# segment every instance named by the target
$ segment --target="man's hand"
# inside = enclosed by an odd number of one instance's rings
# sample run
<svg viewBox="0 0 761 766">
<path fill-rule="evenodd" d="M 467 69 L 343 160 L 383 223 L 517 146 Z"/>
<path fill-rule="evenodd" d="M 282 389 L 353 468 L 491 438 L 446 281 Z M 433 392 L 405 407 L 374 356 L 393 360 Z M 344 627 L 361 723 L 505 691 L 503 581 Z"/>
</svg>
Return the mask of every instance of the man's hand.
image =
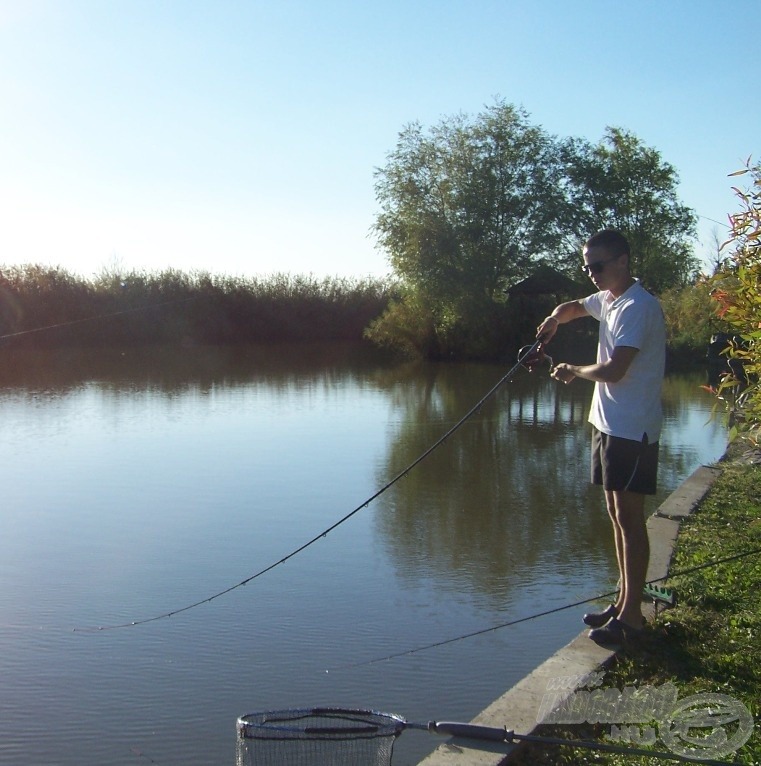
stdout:
<svg viewBox="0 0 761 766">
<path fill-rule="evenodd" d="M 576 375 L 572 368 L 572 366 L 566 363 L 560 363 L 554 367 L 551 372 L 551 377 L 565 384 L 569 383 L 575 379 Z"/>
<path fill-rule="evenodd" d="M 548 343 L 555 334 L 559 325 L 559 320 L 554 316 L 550 315 L 543 320 L 541 324 L 537 328 L 537 333 L 536 337 L 541 339 L 544 344 Z"/>
</svg>

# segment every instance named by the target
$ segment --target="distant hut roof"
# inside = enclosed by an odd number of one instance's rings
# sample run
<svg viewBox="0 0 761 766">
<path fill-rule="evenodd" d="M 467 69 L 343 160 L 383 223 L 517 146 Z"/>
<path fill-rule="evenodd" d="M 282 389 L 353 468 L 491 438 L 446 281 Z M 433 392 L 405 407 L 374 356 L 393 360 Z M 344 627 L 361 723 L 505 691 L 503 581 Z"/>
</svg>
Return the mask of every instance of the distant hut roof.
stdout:
<svg viewBox="0 0 761 766">
<path fill-rule="evenodd" d="M 580 284 L 550 266 L 540 264 L 532 275 L 512 286 L 507 291 L 509 295 L 566 295 L 571 296 L 579 294 L 583 289 Z"/>
</svg>

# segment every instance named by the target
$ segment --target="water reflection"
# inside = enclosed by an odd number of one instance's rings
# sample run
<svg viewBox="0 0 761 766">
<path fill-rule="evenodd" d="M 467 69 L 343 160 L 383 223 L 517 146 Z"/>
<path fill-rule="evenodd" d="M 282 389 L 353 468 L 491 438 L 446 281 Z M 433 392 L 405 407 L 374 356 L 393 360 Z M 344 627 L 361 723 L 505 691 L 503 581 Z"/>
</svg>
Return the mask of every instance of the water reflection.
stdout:
<svg viewBox="0 0 761 766">
<path fill-rule="evenodd" d="M 336 343 L 266 346 L 195 347 L 186 348 L 164 347 L 113 349 L 56 349 L 35 350 L 3 348 L 3 363 L 0 367 L 0 389 L 19 389 L 38 393 L 75 391 L 88 383 L 95 382 L 104 389 L 127 390 L 149 390 L 175 395 L 190 390 L 207 391 L 220 386 L 233 386 L 251 382 L 276 390 L 283 390 L 318 381 L 331 385 L 365 374 L 369 365 L 377 369 L 390 362 L 373 350 L 356 344 Z"/>
<path fill-rule="evenodd" d="M 613 563 L 609 524 L 601 491 L 588 483 L 590 426 L 586 423 L 593 386 L 581 380 L 564 387 L 544 376 L 523 375 L 500 389 L 499 393 L 419 467 L 394 487 L 377 519 L 379 531 L 400 572 L 409 577 L 438 576 L 451 591 L 478 590 L 495 604 L 506 603 L 511 589 L 524 583 L 527 570 L 539 569 L 551 559 L 554 570 L 574 570 L 579 578 L 600 559 Z M 393 386 L 394 401 L 400 415 L 379 480 L 397 474 L 432 444 L 500 378 L 495 367 L 471 365 L 466 371 L 455 365 L 427 366 L 418 373 L 426 382 L 422 387 L 398 379 Z M 668 378 L 664 390 L 665 427 L 661 453 L 661 489 L 656 497 L 648 500 L 650 511 L 701 462 L 715 460 L 721 453 L 724 433 L 719 423 L 707 424 L 706 407 L 711 407 L 694 376 Z"/>
</svg>

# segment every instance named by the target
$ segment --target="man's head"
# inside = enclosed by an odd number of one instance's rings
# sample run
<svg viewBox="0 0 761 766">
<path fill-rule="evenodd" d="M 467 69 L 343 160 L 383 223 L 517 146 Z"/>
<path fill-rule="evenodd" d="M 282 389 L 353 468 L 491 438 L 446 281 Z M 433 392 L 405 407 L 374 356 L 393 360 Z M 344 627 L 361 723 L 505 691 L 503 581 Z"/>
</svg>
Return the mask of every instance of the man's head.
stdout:
<svg viewBox="0 0 761 766">
<path fill-rule="evenodd" d="M 616 294 L 624 291 L 632 282 L 629 268 L 630 252 L 628 241 L 625 236 L 616 230 L 607 229 L 599 232 L 588 239 L 583 249 L 584 265 L 581 267 L 599 289 L 606 289 Z"/>
</svg>

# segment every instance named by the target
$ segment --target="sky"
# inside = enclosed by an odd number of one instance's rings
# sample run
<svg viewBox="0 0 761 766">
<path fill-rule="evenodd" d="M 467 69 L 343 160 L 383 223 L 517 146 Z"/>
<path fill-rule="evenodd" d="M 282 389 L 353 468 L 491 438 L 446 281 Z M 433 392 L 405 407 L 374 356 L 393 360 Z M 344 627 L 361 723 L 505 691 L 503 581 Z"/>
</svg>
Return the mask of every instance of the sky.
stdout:
<svg viewBox="0 0 761 766">
<path fill-rule="evenodd" d="M 625 128 L 658 152 L 679 174 L 678 198 L 701 216 L 696 254 L 709 260 L 726 231 L 727 215 L 739 209 L 729 173 L 761 157 L 761 105 L 753 86 L 761 55 L 750 37 L 761 21 L 760 0 L 628 0 L 231 0 L 0 0 L 0 265 L 35 263 L 60 267 L 89 278 L 107 269 L 159 271 L 168 268 L 256 278 L 278 273 L 361 278 L 389 274 L 388 256 L 378 248 L 371 229 L 379 209 L 374 190 L 374 170 L 384 165 L 405 126 L 417 121 L 426 129 L 459 112 L 475 116 L 498 99 L 525 109 L 530 120 L 552 135 L 600 141 L 608 125 Z"/>
</svg>

